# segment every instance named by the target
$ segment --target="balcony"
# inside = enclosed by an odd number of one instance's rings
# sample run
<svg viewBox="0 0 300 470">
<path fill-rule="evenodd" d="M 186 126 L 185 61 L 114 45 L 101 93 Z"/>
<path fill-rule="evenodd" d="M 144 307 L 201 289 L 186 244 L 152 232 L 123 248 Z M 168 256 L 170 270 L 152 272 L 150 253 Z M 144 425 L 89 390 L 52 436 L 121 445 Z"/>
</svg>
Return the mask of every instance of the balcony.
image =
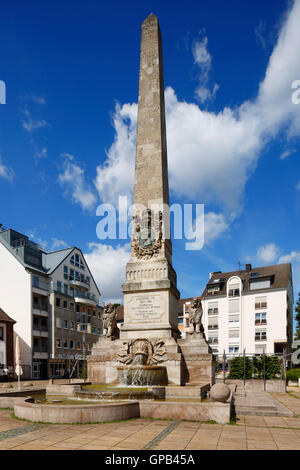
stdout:
<svg viewBox="0 0 300 470">
<path fill-rule="evenodd" d="M 80 287 L 89 290 L 90 288 L 90 283 L 85 279 L 71 278 L 73 277 L 69 276 L 69 281 L 70 285 L 74 286 L 75 287 Z"/>
<path fill-rule="evenodd" d="M 76 303 L 82 304 L 90 306 L 96 306 L 97 304 L 96 298 L 94 294 L 88 293 L 85 294 L 78 291 L 74 293 L 74 299 Z"/>
<path fill-rule="evenodd" d="M 36 315 L 44 317 L 48 317 L 48 306 L 41 304 L 33 303 L 32 308 L 32 312 L 35 316 Z"/>
<path fill-rule="evenodd" d="M 32 335 L 35 337 L 39 337 L 48 338 L 48 326 L 46 325 L 37 324 L 33 324 L 32 331 Z"/>
<path fill-rule="evenodd" d="M 208 325 L 208 330 L 218 330 L 218 325 Z"/>
<path fill-rule="evenodd" d="M 32 279 L 32 291 L 37 294 L 43 295 L 44 296 L 48 296 L 50 289 L 50 283 L 48 279 L 42 279 L 41 277 L 35 276 Z"/>
</svg>

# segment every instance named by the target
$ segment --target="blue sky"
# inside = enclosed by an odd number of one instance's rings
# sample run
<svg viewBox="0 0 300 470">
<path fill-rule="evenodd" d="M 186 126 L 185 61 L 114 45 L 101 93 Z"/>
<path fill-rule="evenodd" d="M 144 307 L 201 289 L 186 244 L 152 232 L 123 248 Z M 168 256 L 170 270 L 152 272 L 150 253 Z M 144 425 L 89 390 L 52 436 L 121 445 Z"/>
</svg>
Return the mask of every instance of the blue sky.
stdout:
<svg viewBox="0 0 300 470">
<path fill-rule="evenodd" d="M 132 190 L 141 23 L 151 11 L 158 16 L 162 32 L 167 118 L 171 202 L 205 203 L 206 223 L 205 247 L 198 251 L 185 251 L 185 241 L 173 241 L 174 264 L 182 297 L 200 295 L 211 271 L 237 269 L 239 263 L 251 262 L 255 266 L 292 261 L 296 295 L 300 288 L 300 183 L 299 166 L 300 106 L 291 103 L 292 81 L 300 79 L 300 0 L 288 1 L 259 1 L 213 0 L 209 2 L 184 1 L 142 2 L 56 1 L 46 2 L 1 1 L 0 10 L 0 78 L 7 86 L 6 104 L 0 107 L 0 223 L 27 234 L 51 250 L 71 245 L 79 246 L 85 253 L 105 298 L 118 298 L 128 256 L 128 241 L 100 241 L 96 235 L 96 206 L 102 202 L 114 202 L 119 194 L 130 194 Z"/>
</svg>

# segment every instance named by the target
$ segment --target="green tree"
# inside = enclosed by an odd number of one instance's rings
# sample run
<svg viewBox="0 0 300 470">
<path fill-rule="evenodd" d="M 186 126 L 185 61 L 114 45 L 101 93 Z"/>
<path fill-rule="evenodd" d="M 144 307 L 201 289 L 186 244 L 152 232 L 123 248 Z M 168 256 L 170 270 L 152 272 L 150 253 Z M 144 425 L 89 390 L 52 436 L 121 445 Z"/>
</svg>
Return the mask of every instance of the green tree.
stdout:
<svg viewBox="0 0 300 470">
<path fill-rule="evenodd" d="M 295 316 L 296 324 L 296 329 L 295 338 L 296 340 L 300 340 L 300 292 L 298 295 L 298 300 L 296 304 L 295 310 L 296 314 Z"/>
</svg>

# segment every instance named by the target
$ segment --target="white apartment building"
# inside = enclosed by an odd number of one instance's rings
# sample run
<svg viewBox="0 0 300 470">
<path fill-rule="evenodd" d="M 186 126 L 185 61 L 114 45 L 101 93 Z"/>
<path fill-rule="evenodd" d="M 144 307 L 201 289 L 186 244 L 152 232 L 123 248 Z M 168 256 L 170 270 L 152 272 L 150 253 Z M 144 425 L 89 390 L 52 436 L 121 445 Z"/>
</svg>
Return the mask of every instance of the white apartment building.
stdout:
<svg viewBox="0 0 300 470">
<path fill-rule="evenodd" d="M 26 236 L 11 229 L 4 229 L 0 225 L 0 306 L 11 318 L 17 322 L 15 326 L 15 335 L 19 335 L 23 371 L 26 377 L 37 378 L 43 378 L 61 376 L 66 370 L 70 371 L 72 367 L 90 353 L 92 346 L 98 339 L 102 332 L 101 326 L 102 322 L 101 315 L 103 308 L 99 302 L 100 292 L 80 249 L 74 247 L 52 252 L 47 252 L 34 243 Z"/>
<path fill-rule="evenodd" d="M 201 298 L 203 310 L 203 323 L 207 339 L 215 354 L 222 356 L 224 349 L 227 356 L 242 354 L 245 348 L 246 354 L 261 354 L 264 350 L 266 354 L 281 353 L 285 350 L 291 351 L 293 327 L 293 289 L 291 263 L 255 268 L 248 264 L 245 270 L 224 273 L 220 272 L 212 273 Z"/>
</svg>

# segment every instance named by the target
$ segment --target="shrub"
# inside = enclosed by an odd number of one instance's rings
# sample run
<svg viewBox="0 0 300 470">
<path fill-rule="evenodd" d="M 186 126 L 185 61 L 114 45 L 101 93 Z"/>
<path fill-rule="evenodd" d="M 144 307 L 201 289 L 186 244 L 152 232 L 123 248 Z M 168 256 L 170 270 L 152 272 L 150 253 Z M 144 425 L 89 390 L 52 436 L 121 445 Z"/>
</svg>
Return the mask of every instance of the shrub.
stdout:
<svg viewBox="0 0 300 470">
<path fill-rule="evenodd" d="M 298 381 L 298 380 L 300 377 L 300 369 L 291 369 L 286 371 L 286 379 L 292 381 Z"/>
<path fill-rule="evenodd" d="M 251 378 L 252 374 L 251 362 L 249 358 L 247 357 L 240 356 L 235 358 L 231 361 L 230 373 L 229 377 L 232 379 L 242 379 L 245 377 L 247 379 Z M 244 372 L 244 363 L 245 365 L 245 375 Z"/>
</svg>

